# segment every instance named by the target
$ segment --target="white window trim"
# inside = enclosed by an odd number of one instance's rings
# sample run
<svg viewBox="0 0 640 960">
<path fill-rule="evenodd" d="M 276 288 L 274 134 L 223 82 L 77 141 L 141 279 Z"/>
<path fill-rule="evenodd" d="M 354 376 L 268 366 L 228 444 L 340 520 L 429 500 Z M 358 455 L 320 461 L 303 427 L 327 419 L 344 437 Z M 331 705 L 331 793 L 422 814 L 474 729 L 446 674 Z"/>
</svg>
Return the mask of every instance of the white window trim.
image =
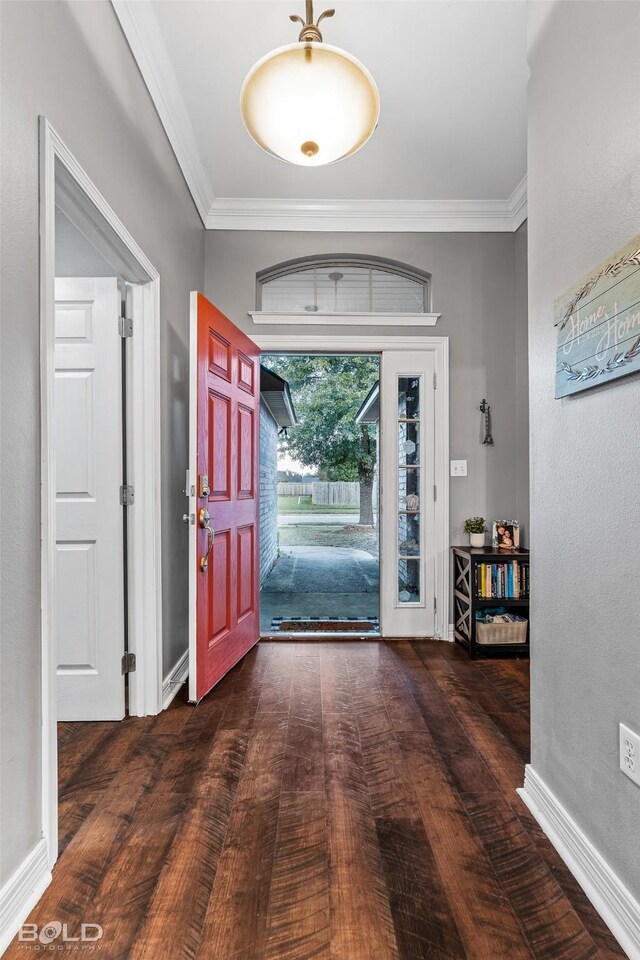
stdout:
<svg viewBox="0 0 640 960">
<path fill-rule="evenodd" d="M 449 494 L 449 339 L 445 337 L 422 337 L 413 335 L 381 336 L 368 336 L 364 333 L 350 336 L 336 336 L 330 332 L 311 334 L 265 334 L 256 331 L 251 336 L 264 353 L 370 353 L 383 354 L 387 351 L 424 351 L 433 353 L 435 373 L 435 464 L 434 468 L 437 497 L 435 504 L 435 593 L 437 604 L 435 623 L 435 635 L 442 640 L 450 640 L 449 625 L 449 549 L 450 545 Z M 380 559 L 380 579 L 387 576 L 383 550 Z M 385 633 L 384 612 L 381 606 L 381 636 L 390 635 Z M 395 576 L 395 570 L 388 575 Z"/>
<path fill-rule="evenodd" d="M 160 276 L 46 118 L 40 116 L 40 235 L 41 523 L 41 590 L 42 834 L 46 842 L 49 867 L 57 860 L 58 834 L 57 706 L 55 633 L 53 627 L 55 588 L 55 542 L 54 378 L 56 161 L 61 163 L 78 188 L 87 211 L 102 217 L 117 236 L 118 247 L 127 261 L 135 264 L 146 281 L 133 288 L 133 305 L 136 327 L 130 361 L 131 379 L 129 387 L 128 436 L 133 482 L 138 494 L 129 518 L 128 572 L 129 598 L 130 650 L 137 655 L 137 671 L 129 675 L 129 714 L 141 716 L 159 713 L 162 705 L 161 514 L 160 491 L 161 461 L 160 410 Z"/>
<path fill-rule="evenodd" d="M 296 313 L 256 311 L 249 311 L 249 315 L 255 324 L 268 325 L 294 325 L 301 327 L 316 325 L 365 326 L 433 327 L 441 317 L 440 313 L 311 313 L 306 312 Z"/>
</svg>

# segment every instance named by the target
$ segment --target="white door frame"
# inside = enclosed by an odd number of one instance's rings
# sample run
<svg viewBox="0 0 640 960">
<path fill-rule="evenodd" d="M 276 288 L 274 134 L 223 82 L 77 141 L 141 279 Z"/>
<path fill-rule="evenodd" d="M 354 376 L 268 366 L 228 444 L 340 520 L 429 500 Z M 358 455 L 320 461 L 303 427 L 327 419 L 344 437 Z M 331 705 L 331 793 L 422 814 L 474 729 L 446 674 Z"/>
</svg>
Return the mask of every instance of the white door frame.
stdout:
<svg viewBox="0 0 640 960">
<path fill-rule="evenodd" d="M 56 863 L 58 842 L 56 657 L 54 624 L 55 572 L 55 469 L 54 444 L 55 223 L 56 181 L 63 177 L 68 203 L 76 204 L 92 242 L 110 261 L 120 265 L 114 272 L 134 281 L 133 304 L 136 330 L 128 354 L 127 425 L 129 472 L 137 497 L 128 514 L 128 539 L 129 649 L 136 654 L 137 670 L 129 675 L 129 711 L 138 717 L 158 713 L 162 707 L 161 588 L 160 534 L 161 526 L 160 482 L 161 473 L 160 420 L 160 340 L 159 275 L 46 118 L 40 116 L 40 304 L 41 522 L 41 594 L 42 832 L 47 844 L 49 865 Z"/>
<path fill-rule="evenodd" d="M 379 336 L 362 335 L 336 336 L 330 332 L 298 335 L 263 334 L 252 330 L 249 334 L 263 352 L 274 353 L 298 352 L 303 353 L 363 353 L 382 354 L 386 351 L 424 351 L 433 353 L 436 377 L 435 404 L 435 459 L 434 468 L 437 497 L 435 505 L 435 576 L 436 600 L 435 635 L 442 639 L 449 640 L 449 375 L 449 341 L 447 337 L 424 337 L 407 335 Z M 385 557 L 380 555 L 380 579 L 385 576 Z M 381 607 L 380 632 L 385 637 L 385 626 Z M 346 316 L 343 321 L 348 324 Z"/>
</svg>

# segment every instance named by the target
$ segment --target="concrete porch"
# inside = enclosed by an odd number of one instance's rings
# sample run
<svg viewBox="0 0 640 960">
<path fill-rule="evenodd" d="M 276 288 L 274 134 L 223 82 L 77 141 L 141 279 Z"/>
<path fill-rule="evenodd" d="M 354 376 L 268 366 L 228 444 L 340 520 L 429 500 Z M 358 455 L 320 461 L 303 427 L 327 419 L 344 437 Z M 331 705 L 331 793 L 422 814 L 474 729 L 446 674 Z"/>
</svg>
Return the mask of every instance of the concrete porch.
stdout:
<svg viewBox="0 0 640 960">
<path fill-rule="evenodd" d="M 354 548 L 323 546 L 292 546 L 286 548 L 277 559 L 261 590 L 261 632 L 268 632 L 275 617 L 330 617 L 336 619 L 351 617 L 379 617 L 379 562 L 368 551 Z"/>
</svg>

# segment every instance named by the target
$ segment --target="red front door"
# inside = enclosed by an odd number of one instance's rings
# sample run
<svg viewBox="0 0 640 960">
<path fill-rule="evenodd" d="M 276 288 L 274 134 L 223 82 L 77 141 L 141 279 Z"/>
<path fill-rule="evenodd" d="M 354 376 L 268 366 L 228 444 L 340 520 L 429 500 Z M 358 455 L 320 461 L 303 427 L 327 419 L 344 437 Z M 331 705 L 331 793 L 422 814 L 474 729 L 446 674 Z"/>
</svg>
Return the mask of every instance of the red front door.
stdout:
<svg viewBox="0 0 640 960">
<path fill-rule="evenodd" d="M 201 294 L 191 293 L 190 469 L 189 474 L 190 514 L 190 639 L 189 700 L 198 702 L 259 639 L 260 631 L 259 602 L 259 348 Z"/>
</svg>

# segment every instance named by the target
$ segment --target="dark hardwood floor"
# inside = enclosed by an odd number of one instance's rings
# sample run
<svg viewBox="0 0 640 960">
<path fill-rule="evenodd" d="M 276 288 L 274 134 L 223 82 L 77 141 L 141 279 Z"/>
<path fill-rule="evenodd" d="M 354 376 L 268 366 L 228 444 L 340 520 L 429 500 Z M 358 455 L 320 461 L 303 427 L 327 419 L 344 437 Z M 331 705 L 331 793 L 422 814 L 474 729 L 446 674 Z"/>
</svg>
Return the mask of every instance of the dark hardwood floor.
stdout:
<svg viewBox="0 0 640 960">
<path fill-rule="evenodd" d="M 60 728 L 60 855 L 52 883 L 29 920 L 40 925 L 57 919 L 74 935 L 82 922 L 103 925 L 99 954 L 111 960 L 379 960 L 487 960 L 620 958 L 624 955 L 516 794 L 529 753 L 527 661 L 470 661 L 452 644 L 432 642 L 327 642 L 262 642 L 194 709 L 181 697 L 160 717 L 112 723 L 63 724 Z M 5 957 L 26 957 L 30 947 L 14 942 Z M 77 943 L 57 945 L 56 955 L 79 951 Z"/>
</svg>

